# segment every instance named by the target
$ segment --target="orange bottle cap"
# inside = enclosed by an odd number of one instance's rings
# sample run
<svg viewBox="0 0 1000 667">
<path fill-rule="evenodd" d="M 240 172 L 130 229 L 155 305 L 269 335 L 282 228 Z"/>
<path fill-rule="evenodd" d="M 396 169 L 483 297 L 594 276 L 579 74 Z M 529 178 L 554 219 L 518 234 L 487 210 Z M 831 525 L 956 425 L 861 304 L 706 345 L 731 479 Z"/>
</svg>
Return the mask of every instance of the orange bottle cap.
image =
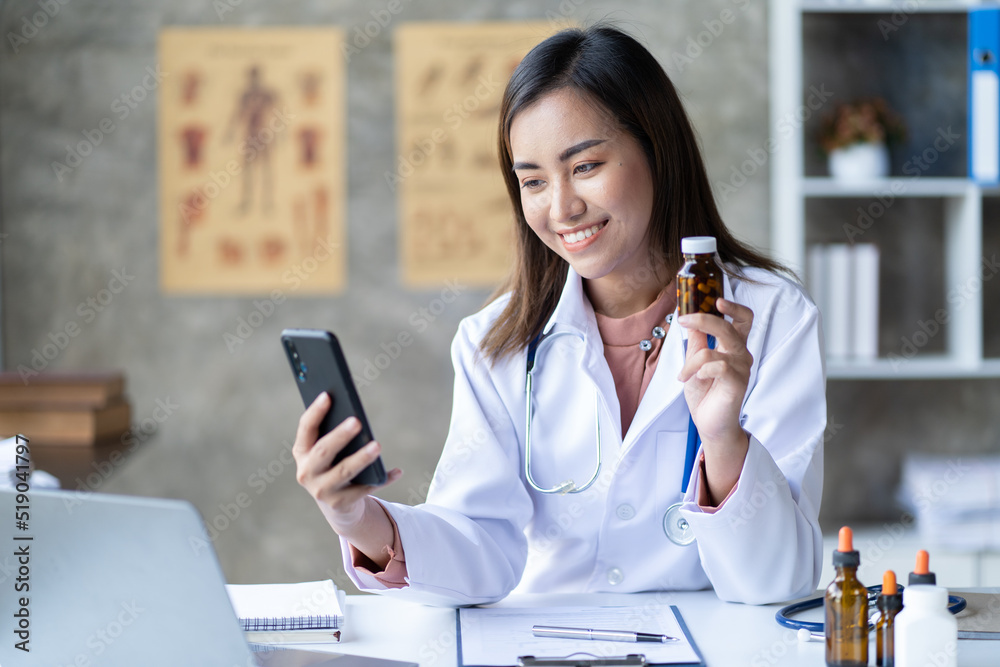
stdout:
<svg viewBox="0 0 1000 667">
<path fill-rule="evenodd" d="M 929 553 L 925 550 L 918 550 L 916 558 L 916 565 L 914 571 L 915 574 L 929 574 Z"/>
<path fill-rule="evenodd" d="M 839 532 L 839 540 L 838 551 L 843 552 L 849 552 L 853 551 L 853 533 L 850 527 L 844 525 Z"/>
<path fill-rule="evenodd" d="M 893 595 L 897 594 L 897 585 L 895 573 L 891 570 L 886 570 L 883 576 L 883 582 L 881 591 L 883 595 Z"/>
</svg>

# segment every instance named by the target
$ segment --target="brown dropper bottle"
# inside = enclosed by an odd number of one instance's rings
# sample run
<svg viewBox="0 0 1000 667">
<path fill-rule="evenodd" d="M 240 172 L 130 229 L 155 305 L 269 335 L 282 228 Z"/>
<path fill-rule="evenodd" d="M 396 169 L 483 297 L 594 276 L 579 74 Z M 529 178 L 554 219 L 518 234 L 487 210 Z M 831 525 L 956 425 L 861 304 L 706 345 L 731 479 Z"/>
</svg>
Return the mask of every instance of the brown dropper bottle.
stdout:
<svg viewBox="0 0 1000 667">
<path fill-rule="evenodd" d="M 877 600 L 876 605 L 880 613 L 876 626 L 876 667 L 894 667 L 894 619 L 902 608 L 902 595 L 898 590 L 894 571 L 888 570 L 884 573 L 882 588 Z"/>
<path fill-rule="evenodd" d="M 852 548 L 853 534 L 848 526 L 840 528 L 838 549 L 833 553 L 833 564 L 835 568 L 835 578 L 825 592 L 825 618 L 826 664 L 830 667 L 862 667 L 868 665 L 868 604 L 867 589 L 857 578 L 857 569 L 860 564 L 860 553 Z"/>
</svg>

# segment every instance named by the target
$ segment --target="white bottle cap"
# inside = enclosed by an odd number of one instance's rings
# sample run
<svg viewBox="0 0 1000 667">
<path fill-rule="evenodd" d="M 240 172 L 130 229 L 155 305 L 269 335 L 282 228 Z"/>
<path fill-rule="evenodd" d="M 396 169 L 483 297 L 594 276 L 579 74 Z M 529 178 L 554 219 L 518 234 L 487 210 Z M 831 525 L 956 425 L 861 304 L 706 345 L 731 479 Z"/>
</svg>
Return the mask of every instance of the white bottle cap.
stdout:
<svg viewBox="0 0 1000 667">
<path fill-rule="evenodd" d="M 707 236 L 699 236 L 695 237 L 686 237 L 681 239 L 681 246 L 682 254 L 710 254 L 716 252 L 717 246 L 715 237 Z"/>
<path fill-rule="evenodd" d="M 909 607 L 927 609 L 946 609 L 948 605 L 948 590 L 943 587 L 917 584 L 905 587 L 903 591 L 903 602 L 904 608 Z"/>
</svg>

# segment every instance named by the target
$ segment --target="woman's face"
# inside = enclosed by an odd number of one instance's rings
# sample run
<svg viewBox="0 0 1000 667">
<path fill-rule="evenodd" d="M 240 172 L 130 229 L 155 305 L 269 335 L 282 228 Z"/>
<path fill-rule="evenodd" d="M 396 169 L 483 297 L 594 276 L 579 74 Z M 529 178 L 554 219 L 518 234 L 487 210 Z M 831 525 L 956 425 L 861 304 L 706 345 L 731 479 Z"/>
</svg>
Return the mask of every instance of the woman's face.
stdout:
<svg viewBox="0 0 1000 667">
<path fill-rule="evenodd" d="M 648 267 L 647 235 L 652 211 L 654 193 L 651 173 L 644 151 L 634 137 L 619 128 L 582 95 L 569 87 L 548 94 L 518 113 L 511 125 L 510 138 L 514 171 L 520 186 L 521 205 L 528 224 L 545 244 L 568 262 L 585 279 L 622 279 Z"/>
</svg>

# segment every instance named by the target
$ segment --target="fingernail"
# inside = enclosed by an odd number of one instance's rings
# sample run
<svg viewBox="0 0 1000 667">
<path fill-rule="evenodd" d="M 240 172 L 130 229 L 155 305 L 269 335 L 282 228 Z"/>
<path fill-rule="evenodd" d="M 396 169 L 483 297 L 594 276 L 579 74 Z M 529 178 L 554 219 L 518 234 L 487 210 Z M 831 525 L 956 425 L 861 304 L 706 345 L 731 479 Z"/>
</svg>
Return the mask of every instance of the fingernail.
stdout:
<svg viewBox="0 0 1000 667">
<path fill-rule="evenodd" d="M 365 450 L 367 454 L 375 453 L 379 448 L 377 441 L 372 441 L 366 445 Z"/>
</svg>

